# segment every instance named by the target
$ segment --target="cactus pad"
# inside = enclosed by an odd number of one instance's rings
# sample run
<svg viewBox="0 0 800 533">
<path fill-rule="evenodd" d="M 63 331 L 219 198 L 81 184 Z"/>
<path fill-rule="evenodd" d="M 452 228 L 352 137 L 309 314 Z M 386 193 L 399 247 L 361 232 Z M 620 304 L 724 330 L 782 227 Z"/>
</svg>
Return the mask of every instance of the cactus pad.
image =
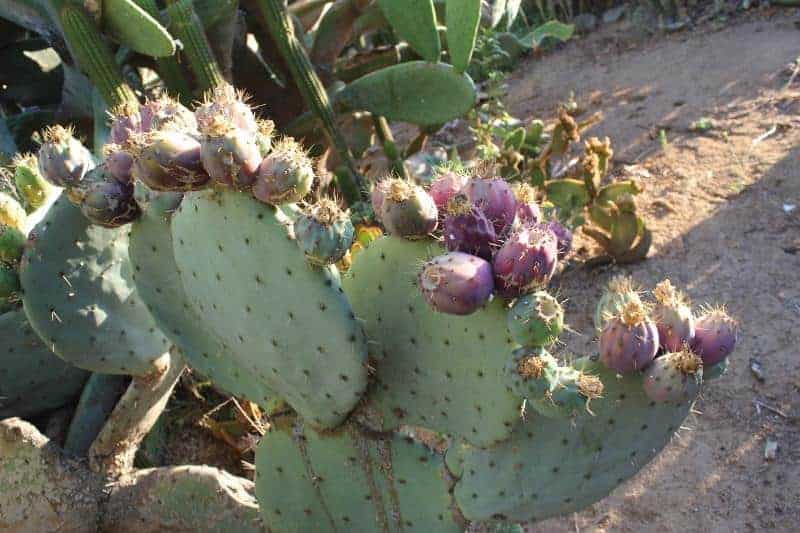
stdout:
<svg viewBox="0 0 800 533">
<path fill-rule="evenodd" d="M 21 309 L 0 315 L 0 419 L 13 416 L 24 417 L 32 417 L 62 406 L 79 396 L 89 373 L 62 362 L 52 353 L 32 330 L 23 311 Z"/>
<path fill-rule="evenodd" d="M 256 453 L 256 491 L 264 521 L 274 531 L 361 531 L 366 532 L 463 531 L 453 517 L 442 457 L 410 439 L 397 436 L 379 439 L 371 439 L 354 426 L 347 425 L 333 434 L 318 434 L 301 426 L 274 430 L 263 438 Z"/>
<path fill-rule="evenodd" d="M 131 226 L 129 253 L 134 272 L 133 277 L 139 293 L 162 331 L 179 348 L 190 366 L 212 379 L 216 386 L 234 395 L 246 397 L 265 407 L 271 394 L 264 383 L 249 371 L 241 371 L 225 346 L 202 322 L 198 313 L 190 304 L 183 288 L 174 258 L 170 224 L 172 213 L 180 201 L 180 195 L 172 193 L 152 193 L 153 197 L 144 215 Z"/>
<path fill-rule="evenodd" d="M 102 373 L 141 375 L 153 371 L 152 362 L 169 349 L 169 343 L 158 329 L 137 294 L 131 278 L 131 271 L 127 250 L 128 244 L 127 229 L 107 229 L 92 225 L 81 214 L 80 209 L 74 206 L 62 195 L 32 232 L 20 268 L 24 308 L 32 327 L 52 350 L 63 359 L 78 367 Z"/>
<path fill-rule="evenodd" d="M 490 450 L 480 450 L 465 446 L 459 446 L 448 451 L 457 455 L 447 463 L 455 462 L 463 473 L 454 490 L 456 501 L 467 519 L 482 520 L 501 518 L 516 521 L 538 520 L 579 510 L 599 500 L 645 465 L 668 443 L 688 413 L 691 403 L 656 404 L 645 397 L 640 374 L 620 378 L 598 363 L 580 359 L 574 366 L 579 370 L 599 376 L 605 387 L 603 397 L 591 401 L 590 410 L 573 418 L 549 418 L 530 412 L 517 424 L 509 440 Z"/>
<path fill-rule="evenodd" d="M 477 446 L 488 446 L 507 438 L 518 417 L 522 399 L 510 392 L 511 378 L 505 374 L 504 368 L 514 346 L 506 327 L 506 313 L 502 303 L 497 299 L 471 316 L 455 316 L 432 311 L 415 285 L 417 271 L 426 259 L 442 252 L 435 243 L 412 242 L 392 237 L 386 237 L 373 243 L 360 254 L 343 281 L 357 316 L 364 321 L 372 355 L 377 361 L 377 384 L 370 396 L 370 406 L 380 412 L 385 430 L 402 424 L 423 426 L 439 432 L 463 438 Z"/>
<path fill-rule="evenodd" d="M 204 319 L 204 326 L 214 332 L 231 351 L 231 357 L 242 371 L 259 378 L 315 426 L 329 427 L 339 424 L 363 395 L 367 381 L 366 340 L 341 289 L 335 268 L 315 268 L 307 265 L 302 252 L 291 237 L 291 224 L 284 214 L 244 193 L 207 191 L 186 195 L 172 222 L 174 255 L 189 302 Z"/>
</svg>

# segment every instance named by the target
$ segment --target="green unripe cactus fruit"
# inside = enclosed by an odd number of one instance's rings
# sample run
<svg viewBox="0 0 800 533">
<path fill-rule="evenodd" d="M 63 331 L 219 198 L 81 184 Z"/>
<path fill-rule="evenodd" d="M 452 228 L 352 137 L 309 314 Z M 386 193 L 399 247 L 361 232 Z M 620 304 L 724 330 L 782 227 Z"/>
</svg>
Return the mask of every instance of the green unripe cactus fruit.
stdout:
<svg viewBox="0 0 800 533">
<path fill-rule="evenodd" d="M 0 262 L 11 263 L 16 263 L 21 257 L 24 247 L 26 239 L 25 235 L 15 227 L 0 224 Z"/>
<path fill-rule="evenodd" d="M 350 248 L 354 240 L 355 234 L 355 229 L 348 214 L 339 209 L 334 201 L 327 199 L 322 199 L 316 204 L 309 207 L 295 222 L 295 234 L 299 244 L 309 262 L 319 266 L 334 264 L 342 258 Z"/>
<path fill-rule="evenodd" d="M 563 308 L 556 299 L 544 291 L 540 291 L 519 298 L 512 307 L 508 314 L 507 326 L 515 341 L 525 346 L 548 346 L 556 342 L 564 326 L 564 315 Z"/>
<path fill-rule="evenodd" d="M 43 206 L 51 196 L 58 193 L 57 189 L 44 179 L 39 170 L 37 157 L 32 154 L 19 155 L 15 157 L 13 162 L 14 168 L 14 178 L 17 189 L 29 207 L 29 211 L 37 209 Z"/>
<path fill-rule="evenodd" d="M 602 331 L 610 318 L 620 315 L 627 304 L 631 302 L 642 303 L 638 293 L 635 288 L 631 278 L 624 276 L 617 276 L 610 281 L 607 286 L 597 305 L 594 316 L 594 322 L 595 328 L 598 333 Z"/>
<path fill-rule="evenodd" d="M 278 205 L 297 202 L 310 192 L 314 179 L 314 171 L 310 160 L 301 146 L 289 137 L 278 142 L 267 157 L 261 162 L 258 171 L 258 176 L 252 190 L 253 196 L 260 201 L 274 205 Z"/>
<path fill-rule="evenodd" d="M 27 215 L 24 209 L 16 199 L 4 192 L 0 192 L 0 224 L 15 228 L 20 231 L 25 231 L 25 228 Z"/>
</svg>

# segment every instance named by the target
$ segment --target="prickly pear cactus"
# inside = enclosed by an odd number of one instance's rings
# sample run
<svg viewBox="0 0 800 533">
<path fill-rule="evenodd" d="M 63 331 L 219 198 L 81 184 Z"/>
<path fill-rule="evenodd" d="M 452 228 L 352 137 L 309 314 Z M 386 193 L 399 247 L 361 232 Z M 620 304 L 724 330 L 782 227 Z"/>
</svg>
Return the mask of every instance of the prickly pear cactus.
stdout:
<svg viewBox="0 0 800 533">
<path fill-rule="evenodd" d="M 204 325 L 198 312 L 191 304 L 184 290 L 175 261 L 170 224 L 172 215 L 180 203 L 182 196 L 176 193 L 151 193 L 152 198 L 146 211 L 140 219 L 131 226 L 129 253 L 133 271 L 132 275 L 140 295 L 157 324 L 168 338 L 181 349 L 183 355 L 195 369 L 208 376 L 212 376 L 216 386 L 232 394 L 244 396 L 264 407 L 272 395 L 271 391 L 257 376 L 240 368 L 236 365 L 228 347 Z"/>
<path fill-rule="evenodd" d="M 80 368 L 104 373 L 142 375 L 152 371 L 152 362 L 169 349 L 169 343 L 159 330 L 136 292 L 131 277 L 132 273 L 127 253 L 128 238 L 126 229 L 107 229 L 92 225 L 83 217 L 79 208 L 73 205 L 62 195 L 32 232 L 20 266 L 24 308 L 33 329 L 58 356 Z"/>
<path fill-rule="evenodd" d="M 282 212 L 243 193 L 205 191 L 186 195 L 172 220 L 173 255 L 189 302 L 204 319 L 204 326 L 210 329 L 231 352 L 231 359 L 242 373 L 250 373 L 282 397 L 310 423 L 318 427 L 337 426 L 362 397 L 367 384 L 366 343 L 361 327 L 343 294 L 335 267 L 310 267 L 290 233 L 291 222 Z"/>
<path fill-rule="evenodd" d="M 621 377 L 592 361 L 584 360 L 573 365 L 578 369 L 597 375 L 605 386 L 602 398 L 592 400 L 588 410 L 572 418 L 548 418 L 531 411 L 517 422 L 508 440 L 491 449 L 483 450 L 463 445 L 448 450 L 448 465 L 453 464 L 460 476 L 454 491 L 455 501 L 468 520 L 502 519 L 516 521 L 538 520 L 578 510 L 600 499 L 650 461 L 671 439 L 688 413 L 692 401 L 676 403 L 655 403 L 644 394 L 641 375 Z"/>
<path fill-rule="evenodd" d="M 458 532 L 464 529 L 454 512 L 448 491 L 448 476 L 442 457 L 410 438 L 395 434 L 373 437 L 355 425 L 347 424 L 332 434 L 320 434 L 298 422 L 272 432 L 263 439 L 256 453 L 256 492 L 263 516 L 272 530 L 279 531 L 447 531 Z"/>
<path fill-rule="evenodd" d="M 32 330 L 23 311 L 20 309 L 0 315 L 0 419 L 13 416 L 24 417 L 33 417 L 62 406 L 79 396 L 84 383 L 88 377 L 88 373 L 65 363 L 56 357 Z"/>
<path fill-rule="evenodd" d="M 463 318 L 432 311 L 415 285 L 419 264 L 443 251 L 432 242 L 413 242 L 393 237 L 384 237 L 366 248 L 344 278 L 344 287 L 358 318 L 363 320 L 366 333 L 371 340 L 369 353 L 377 362 L 376 384 L 367 405 L 381 414 L 382 429 L 391 429 L 403 424 L 423 426 L 464 439 L 477 446 L 485 447 L 501 441 L 508 437 L 519 415 L 521 399 L 508 390 L 512 383 L 503 370 L 509 355 L 515 346 L 506 327 L 506 312 L 501 302 L 496 300 L 478 313 Z"/>
</svg>

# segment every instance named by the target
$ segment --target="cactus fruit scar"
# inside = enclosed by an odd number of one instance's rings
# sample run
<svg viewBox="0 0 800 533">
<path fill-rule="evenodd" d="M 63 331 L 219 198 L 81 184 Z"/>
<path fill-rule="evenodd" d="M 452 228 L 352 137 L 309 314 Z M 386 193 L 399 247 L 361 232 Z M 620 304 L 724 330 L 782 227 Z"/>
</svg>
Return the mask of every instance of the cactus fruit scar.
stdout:
<svg viewBox="0 0 800 533">
<path fill-rule="evenodd" d="M 608 321 L 600 337 L 600 360 L 609 368 L 621 374 L 629 373 L 643 370 L 655 357 L 659 344 L 658 330 L 652 320 L 648 316 L 646 307 L 642 304 L 632 301 L 625 305 L 620 315 Z"/>
<path fill-rule="evenodd" d="M 315 204 L 308 206 L 295 222 L 294 226 L 295 236 L 299 245 L 305 254 L 306 260 L 312 264 L 319 266 L 331 265 L 342 259 L 354 242 L 355 234 L 355 229 L 348 214 L 340 209 L 336 203 L 332 200 L 325 198 Z"/>
<path fill-rule="evenodd" d="M 253 196 L 260 201 L 277 206 L 283 204 L 297 202 L 303 199 L 311 190 L 314 180 L 314 173 L 311 161 L 301 146 L 291 138 L 284 138 L 277 142 L 269 155 L 262 160 L 258 169 L 257 177 L 252 189 Z"/>
<path fill-rule="evenodd" d="M 452 252 L 436 257 L 424 265 L 419 275 L 418 284 L 425 299 L 431 307 L 437 311 L 450 314 L 461 315 L 472 314 L 488 302 L 494 287 L 492 276 L 491 265 L 486 261 L 480 258 L 469 254 L 458 252 Z"/>
<path fill-rule="evenodd" d="M 679 352 L 683 346 L 691 343 L 695 335 L 695 320 L 690 307 L 686 302 L 685 296 L 672 285 L 668 278 L 658 284 L 653 292 L 657 302 L 653 309 L 652 316 L 658 328 L 660 345 L 666 352 Z"/>
<path fill-rule="evenodd" d="M 438 211 L 436 205 L 430 195 L 419 186 L 402 179 L 390 179 L 388 190 L 382 203 L 380 219 L 390 234 L 408 239 L 419 239 L 427 237 L 436 229 L 438 222 Z"/>
</svg>

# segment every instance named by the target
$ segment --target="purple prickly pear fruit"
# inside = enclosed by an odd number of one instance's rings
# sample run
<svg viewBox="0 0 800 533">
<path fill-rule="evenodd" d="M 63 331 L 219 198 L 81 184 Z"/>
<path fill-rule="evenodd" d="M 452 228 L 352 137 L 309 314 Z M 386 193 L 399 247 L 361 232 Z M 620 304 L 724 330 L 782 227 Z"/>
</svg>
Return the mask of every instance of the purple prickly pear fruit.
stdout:
<svg viewBox="0 0 800 533">
<path fill-rule="evenodd" d="M 198 190 L 204 188 L 209 180 L 209 176 L 202 167 L 200 155 L 200 143 L 189 135 L 175 131 L 157 131 L 141 136 L 138 140 L 133 152 L 134 156 L 134 161 L 131 172 L 132 176 L 141 181 L 151 189 L 159 191 L 183 191 Z"/>
<path fill-rule="evenodd" d="M 139 108 L 141 128 L 141 132 L 145 133 L 150 132 L 168 130 L 190 134 L 197 131 L 197 124 L 194 114 L 187 108 L 177 101 L 167 96 L 163 96 L 153 100 L 149 100 Z"/>
<path fill-rule="evenodd" d="M 451 251 L 459 251 L 472 254 L 487 260 L 491 260 L 493 248 L 497 240 L 494 227 L 482 212 L 469 201 L 465 195 L 458 194 L 449 201 L 443 224 L 443 235 L 446 247 Z"/>
<path fill-rule="evenodd" d="M 653 292 L 657 302 L 653 309 L 652 316 L 658 328 L 660 344 L 662 348 L 668 352 L 678 352 L 686 345 L 690 344 L 695 335 L 695 320 L 690 308 L 686 302 L 685 296 L 672 285 L 669 279 L 665 279 L 656 286 Z"/>
<path fill-rule="evenodd" d="M 473 313 L 488 302 L 493 290 L 492 267 L 487 261 L 472 255 L 460 252 L 451 252 L 435 257 L 424 265 L 418 277 L 418 285 L 426 301 L 435 311 L 457 315 L 467 315 Z"/>
<path fill-rule="evenodd" d="M 646 370 L 643 385 L 645 392 L 651 400 L 662 403 L 675 402 L 686 402 L 694 399 L 699 392 L 703 374 L 703 364 L 700 358 L 688 349 L 684 349 L 680 351 L 668 353 L 656 359 Z"/>
<path fill-rule="evenodd" d="M 252 185 L 255 180 L 257 172 L 262 161 L 261 151 L 255 141 L 255 137 L 247 134 L 233 127 L 219 116 L 209 128 L 203 131 L 203 137 L 201 141 L 201 160 L 204 168 L 212 179 L 223 184 L 237 188 L 246 188 Z"/>
<path fill-rule="evenodd" d="M 558 259 L 564 259 L 570 252 L 572 248 L 573 236 L 572 232 L 558 221 L 553 220 L 546 223 L 546 225 L 555 235 L 557 239 L 558 255 Z"/>
<path fill-rule="evenodd" d="M 461 173 L 451 170 L 447 170 L 438 176 L 432 183 L 430 187 L 429 192 L 440 212 L 444 212 L 447 208 L 448 204 L 464 187 L 469 179 L 469 177 Z"/>
<path fill-rule="evenodd" d="M 116 144 L 108 144 L 103 147 L 104 161 L 110 173 L 119 181 L 127 182 L 132 179 L 131 173 L 133 162 L 133 155 Z"/>
<path fill-rule="evenodd" d="M 736 322 L 726 312 L 723 308 L 714 308 L 707 311 L 696 320 L 694 338 L 691 344 L 692 350 L 700 356 L 705 366 L 710 367 L 723 361 L 733 352 L 737 341 L 738 329 Z"/>
<path fill-rule="evenodd" d="M 654 359 L 658 349 L 659 343 L 658 331 L 655 325 L 647 315 L 647 310 L 640 302 L 630 301 L 625 306 L 621 314 L 608 321 L 600 337 L 600 360 L 609 368 L 621 374 L 629 373 L 642 370 Z"/>
<path fill-rule="evenodd" d="M 371 204 L 376 217 L 380 220 L 381 212 L 385 198 L 389 191 L 390 179 L 384 179 L 384 180 L 377 182 L 373 188 L 371 194 Z"/>
<path fill-rule="evenodd" d="M 40 147 L 38 154 L 39 169 L 43 177 L 50 183 L 59 187 L 76 186 L 84 177 L 87 172 L 95 166 L 91 153 L 73 135 L 72 129 L 57 125 L 45 129 L 42 135 L 44 141 Z"/>
<path fill-rule="evenodd" d="M 351 247 L 355 237 L 355 230 L 348 213 L 341 210 L 333 200 L 323 198 L 317 203 L 308 207 L 298 218 L 294 225 L 295 237 L 309 263 L 319 266 L 333 264 L 342 259 Z"/>
<path fill-rule="evenodd" d="M 419 186 L 401 179 L 391 179 L 382 205 L 380 218 L 386 229 L 390 234 L 412 240 L 426 237 L 436 229 L 438 221 L 438 210 L 433 200 L 427 192 Z"/>
<path fill-rule="evenodd" d="M 110 143 L 118 145 L 123 145 L 128 142 L 130 138 L 143 132 L 141 116 L 138 103 L 127 103 L 127 102 L 111 111 L 112 121 L 110 127 L 109 139 Z"/>
<path fill-rule="evenodd" d="M 483 178 L 472 177 L 464 187 L 464 191 L 472 203 L 478 207 L 494 225 L 496 234 L 503 237 L 513 224 L 517 210 L 517 201 L 509 184 L 501 178 Z"/>
<path fill-rule="evenodd" d="M 290 138 L 285 138 L 277 143 L 270 154 L 262 160 L 259 166 L 256 180 L 252 189 L 253 196 L 260 201 L 274 205 L 295 202 L 299 201 L 311 191 L 314 179 L 314 172 L 311 161 L 300 145 Z"/>
<path fill-rule="evenodd" d="M 516 297 L 533 291 L 546 285 L 555 271 L 557 263 L 557 241 L 555 235 L 550 231 L 538 226 L 522 227 L 512 233 L 495 255 L 493 264 L 496 288 L 501 295 L 508 298 Z"/>
<path fill-rule="evenodd" d="M 524 183 L 517 183 L 512 188 L 517 201 L 516 222 L 519 225 L 535 224 L 539 222 L 542 218 L 541 210 L 535 199 L 535 189 L 529 185 Z"/>
<path fill-rule="evenodd" d="M 112 228 L 121 226 L 134 221 L 141 215 L 141 211 L 134 198 L 134 188 L 131 182 L 124 183 L 117 180 L 102 165 L 94 170 L 98 178 L 102 175 L 103 179 L 94 179 L 88 184 L 83 192 L 80 205 L 81 210 L 85 217 L 95 224 L 100 226 Z"/>
<path fill-rule="evenodd" d="M 234 127 L 252 136 L 258 134 L 259 126 L 251 108 L 245 101 L 245 96 L 243 92 L 238 91 L 228 84 L 220 84 L 205 95 L 204 101 L 195 111 L 195 116 L 199 129 L 203 131 L 209 128 L 218 117 L 223 118 Z"/>
</svg>

